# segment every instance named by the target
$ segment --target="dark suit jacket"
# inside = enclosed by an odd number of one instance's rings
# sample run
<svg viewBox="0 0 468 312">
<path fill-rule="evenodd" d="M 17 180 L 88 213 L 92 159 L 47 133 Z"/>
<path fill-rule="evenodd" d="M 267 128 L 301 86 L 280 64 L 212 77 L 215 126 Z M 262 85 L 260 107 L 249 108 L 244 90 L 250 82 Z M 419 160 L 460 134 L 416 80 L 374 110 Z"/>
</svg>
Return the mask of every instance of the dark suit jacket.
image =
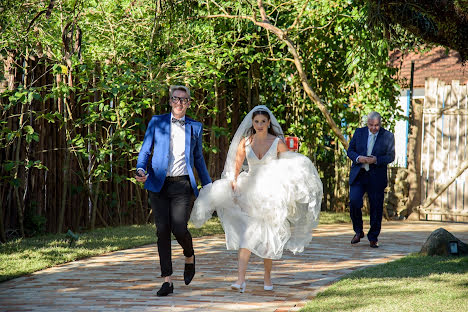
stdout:
<svg viewBox="0 0 468 312">
<path fill-rule="evenodd" d="M 372 183 L 377 183 L 383 190 L 387 185 L 387 165 L 393 161 L 395 157 L 395 146 L 394 135 L 390 132 L 382 128 L 380 129 L 371 154 L 377 158 L 377 164 L 369 164 L 369 172 L 372 178 Z M 369 133 L 368 127 L 357 128 L 350 142 L 347 155 L 353 162 L 350 173 L 349 180 L 349 184 L 352 185 L 356 178 L 362 166 L 362 163 L 355 162 L 358 156 L 367 156 L 367 144 Z"/>
<path fill-rule="evenodd" d="M 147 169 L 149 175 L 144 188 L 153 192 L 160 192 L 163 186 L 165 180 L 168 167 L 170 146 L 170 130 L 171 126 L 170 119 L 171 114 L 153 116 L 149 123 L 139 155 L 137 163 L 137 168 L 142 168 Z M 195 195 L 198 196 L 198 191 L 193 169 L 195 167 L 203 186 L 211 182 L 204 159 L 202 152 L 202 124 L 185 116 L 185 158 L 187 169 L 190 179 L 191 185 Z M 147 163 L 152 152 L 152 159 L 150 164 Z"/>
</svg>

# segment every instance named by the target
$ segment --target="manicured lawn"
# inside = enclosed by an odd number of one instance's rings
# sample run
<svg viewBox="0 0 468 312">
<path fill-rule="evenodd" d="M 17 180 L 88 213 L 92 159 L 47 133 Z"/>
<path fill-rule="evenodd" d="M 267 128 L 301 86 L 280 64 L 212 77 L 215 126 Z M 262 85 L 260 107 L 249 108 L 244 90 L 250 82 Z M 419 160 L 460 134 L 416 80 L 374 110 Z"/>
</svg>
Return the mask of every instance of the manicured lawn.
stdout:
<svg viewBox="0 0 468 312">
<path fill-rule="evenodd" d="M 301 312 L 324 311 L 409 311 L 468 311 L 468 257 L 457 258 L 453 257 L 436 257 L 412 255 L 395 261 L 361 270 L 348 275 L 319 294 L 304 307 Z"/>
</svg>

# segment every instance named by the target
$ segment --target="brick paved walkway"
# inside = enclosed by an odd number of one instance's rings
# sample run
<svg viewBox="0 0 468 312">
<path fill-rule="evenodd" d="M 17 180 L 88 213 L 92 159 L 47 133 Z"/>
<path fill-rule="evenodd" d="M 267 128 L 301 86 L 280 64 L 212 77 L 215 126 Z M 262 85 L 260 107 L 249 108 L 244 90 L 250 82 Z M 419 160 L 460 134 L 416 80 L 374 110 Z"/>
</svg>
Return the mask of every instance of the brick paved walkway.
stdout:
<svg viewBox="0 0 468 312">
<path fill-rule="evenodd" d="M 197 256 L 197 274 L 191 285 L 185 286 L 183 282 L 183 256 L 180 247 L 174 241 L 174 278 L 175 292 L 172 296 L 159 298 L 154 294 L 162 282 L 158 277 L 159 267 L 155 245 L 120 251 L 58 266 L 0 284 L 0 310 L 5 311 L 205 311 L 296 311 L 315 296 L 317 292 L 346 274 L 356 269 L 397 259 L 413 252 L 417 252 L 433 230 L 443 227 L 463 241 L 468 241 L 468 224 L 428 222 L 384 222 L 380 242 L 381 248 L 371 249 L 365 239 L 355 246 L 349 245 L 353 234 L 350 224 L 334 225 L 321 225 L 315 232 L 313 241 L 302 254 L 295 256 L 287 252 L 281 260 L 274 261 L 273 274 L 274 292 L 263 291 L 262 260 L 253 255 L 247 274 L 247 288 L 244 294 L 233 292 L 228 287 L 236 278 L 236 252 L 226 251 L 222 236 L 193 239 Z"/>
</svg>

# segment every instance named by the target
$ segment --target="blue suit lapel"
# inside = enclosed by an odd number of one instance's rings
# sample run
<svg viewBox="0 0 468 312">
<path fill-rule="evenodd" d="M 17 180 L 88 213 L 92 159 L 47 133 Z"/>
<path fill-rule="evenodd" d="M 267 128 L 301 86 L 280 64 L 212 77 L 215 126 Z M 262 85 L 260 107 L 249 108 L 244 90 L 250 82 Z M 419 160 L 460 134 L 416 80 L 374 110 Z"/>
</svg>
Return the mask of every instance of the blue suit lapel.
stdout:
<svg viewBox="0 0 468 312">
<path fill-rule="evenodd" d="M 171 129 L 170 124 L 171 126 L 170 120 L 170 116 L 172 115 L 168 114 L 164 116 L 163 123 L 163 129 L 165 133 L 169 133 L 169 141 L 170 139 L 170 127 Z"/>
<path fill-rule="evenodd" d="M 368 127 L 365 127 L 364 135 L 365 149 L 363 154 L 361 154 L 367 156 L 367 150 L 369 135 L 369 131 Z"/>
<path fill-rule="evenodd" d="M 383 138 L 382 139 L 384 130 L 381 128 L 380 128 L 376 138 L 376 140 L 374 144 L 372 153 L 374 156 L 374 150 L 375 152 L 376 148 Z"/>
<path fill-rule="evenodd" d="M 186 117 L 185 130 L 185 156 L 187 169 L 191 167 L 190 162 L 191 138 L 192 128 L 190 121 L 186 120 L 188 119 Z"/>
<path fill-rule="evenodd" d="M 164 138 L 164 143 L 162 147 L 162 153 L 160 153 L 160 154 L 162 158 L 163 162 L 165 162 L 165 166 L 166 168 L 168 163 L 169 157 L 170 147 L 171 131 L 170 114 L 168 114 L 164 116 L 162 124 L 161 131 L 164 134 L 169 134 L 161 136 Z"/>
</svg>

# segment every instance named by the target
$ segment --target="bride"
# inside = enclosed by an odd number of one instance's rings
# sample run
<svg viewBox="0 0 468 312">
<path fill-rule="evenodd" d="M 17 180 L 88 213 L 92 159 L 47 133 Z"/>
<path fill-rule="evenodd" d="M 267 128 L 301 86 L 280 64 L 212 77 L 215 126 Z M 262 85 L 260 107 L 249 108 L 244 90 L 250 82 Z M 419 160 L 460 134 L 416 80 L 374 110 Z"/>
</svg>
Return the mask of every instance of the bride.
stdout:
<svg viewBox="0 0 468 312">
<path fill-rule="evenodd" d="M 222 175 L 220 179 L 202 189 L 194 205 L 190 219 L 196 227 L 201 227 L 216 209 L 225 233 L 227 250 L 239 250 L 238 259 L 238 280 L 230 287 L 243 293 L 246 287 L 245 278 L 248 262 L 252 252 L 264 260 L 264 290 L 273 290 L 271 278 L 272 259 L 280 259 L 285 248 L 295 253 L 302 252 L 312 238 L 312 231 L 318 224 L 321 203 L 323 192 L 321 180 L 312 162 L 306 157 L 297 153 L 289 152 L 283 140 L 283 132 L 277 120 L 266 106 L 260 105 L 252 109 L 246 116 L 237 130 L 231 143 Z M 247 158 L 248 170 L 242 166 Z"/>
</svg>

